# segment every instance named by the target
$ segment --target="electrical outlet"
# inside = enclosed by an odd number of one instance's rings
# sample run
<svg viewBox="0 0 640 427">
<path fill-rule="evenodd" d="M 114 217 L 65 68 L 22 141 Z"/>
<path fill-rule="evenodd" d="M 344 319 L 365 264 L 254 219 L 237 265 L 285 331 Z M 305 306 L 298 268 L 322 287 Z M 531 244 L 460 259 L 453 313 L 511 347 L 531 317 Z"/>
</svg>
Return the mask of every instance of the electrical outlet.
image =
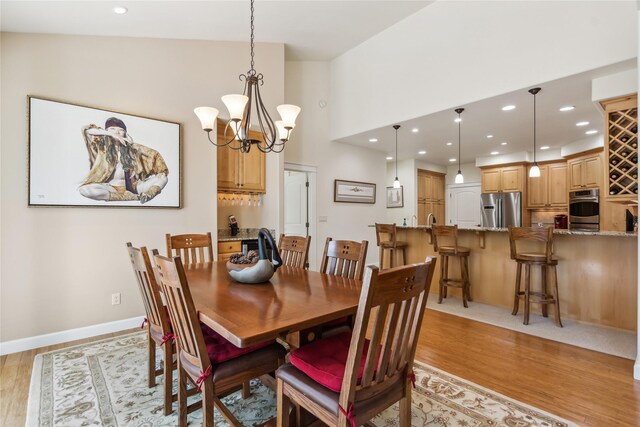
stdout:
<svg viewBox="0 0 640 427">
<path fill-rule="evenodd" d="M 119 293 L 113 293 L 111 297 L 111 301 L 112 305 L 117 305 L 121 304 L 121 294 Z"/>
</svg>

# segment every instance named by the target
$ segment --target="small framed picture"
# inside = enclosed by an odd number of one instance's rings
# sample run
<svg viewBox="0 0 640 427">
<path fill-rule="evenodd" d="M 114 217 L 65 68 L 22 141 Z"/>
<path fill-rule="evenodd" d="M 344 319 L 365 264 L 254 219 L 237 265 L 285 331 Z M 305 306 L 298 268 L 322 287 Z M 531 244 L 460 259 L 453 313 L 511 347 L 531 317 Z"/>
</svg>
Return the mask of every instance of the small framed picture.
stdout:
<svg viewBox="0 0 640 427">
<path fill-rule="evenodd" d="M 387 187 L 387 208 L 399 208 L 404 206 L 403 191 L 403 185 L 399 188 Z"/>
<path fill-rule="evenodd" d="M 334 184 L 334 202 L 359 203 L 375 204 L 376 198 L 376 183 L 359 182 L 335 179 Z"/>
</svg>

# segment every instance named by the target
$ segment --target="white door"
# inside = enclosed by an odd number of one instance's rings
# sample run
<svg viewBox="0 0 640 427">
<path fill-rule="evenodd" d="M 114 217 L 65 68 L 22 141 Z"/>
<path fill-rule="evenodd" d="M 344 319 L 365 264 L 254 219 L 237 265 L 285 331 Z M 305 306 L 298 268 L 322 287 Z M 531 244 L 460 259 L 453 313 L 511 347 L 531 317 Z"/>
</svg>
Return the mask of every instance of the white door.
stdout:
<svg viewBox="0 0 640 427">
<path fill-rule="evenodd" d="M 481 223 L 481 210 L 480 206 L 481 202 L 481 185 L 479 184 L 466 184 L 449 186 L 447 192 L 447 211 L 448 225 L 457 225 L 460 227 L 479 227 Z"/>
<path fill-rule="evenodd" d="M 284 233 L 288 235 L 307 236 L 309 232 L 308 229 L 309 225 L 308 214 L 308 180 L 306 172 L 292 171 L 285 171 L 285 176 L 284 183 L 285 187 L 284 208 Z"/>
</svg>

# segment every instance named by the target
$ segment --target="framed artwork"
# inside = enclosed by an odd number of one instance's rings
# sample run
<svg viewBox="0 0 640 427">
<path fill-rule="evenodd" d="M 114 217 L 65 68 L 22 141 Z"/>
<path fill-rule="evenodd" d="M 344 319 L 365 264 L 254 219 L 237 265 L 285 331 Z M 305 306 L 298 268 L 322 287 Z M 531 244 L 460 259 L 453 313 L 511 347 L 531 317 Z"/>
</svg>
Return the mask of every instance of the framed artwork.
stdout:
<svg viewBox="0 0 640 427">
<path fill-rule="evenodd" d="M 403 186 L 400 186 L 400 188 L 387 187 L 387 208 L 398 208 L 404 206 L 403 193 Z"/>
<path fill-rule="evenodd" d="M 376 184 L 374 183 L 359 182 L 355 181 L 340 180 L 336 179 L 334 182 L 334 202 L 359 203 L 375 204 L 376 198 Z"/>
<path fill-rule="evenodd" d="M 147 208 L 181 208 L 181 126 L 177 123 L 30 96 L 28 100 L 28 206 L 134 207 Z"/>
</svg>

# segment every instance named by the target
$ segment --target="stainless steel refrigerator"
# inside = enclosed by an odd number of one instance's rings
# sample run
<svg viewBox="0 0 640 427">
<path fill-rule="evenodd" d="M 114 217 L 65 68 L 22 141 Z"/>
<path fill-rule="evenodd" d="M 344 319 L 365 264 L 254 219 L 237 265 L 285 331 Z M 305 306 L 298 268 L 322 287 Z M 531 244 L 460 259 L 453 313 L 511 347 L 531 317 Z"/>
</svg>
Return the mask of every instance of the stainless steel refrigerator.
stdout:
<svg viewBox="0 0 640 427">
<path fill-rule="evenodd" d="M 518 192 L 508 192 L 506 193 L 489 193 L 481 195 L 481 204 L 482 226 L 492 228 L 505 228 L 509 226 L 513 226 L 518 227 L 522 226 L 522 193 Z"/>
</svg>

